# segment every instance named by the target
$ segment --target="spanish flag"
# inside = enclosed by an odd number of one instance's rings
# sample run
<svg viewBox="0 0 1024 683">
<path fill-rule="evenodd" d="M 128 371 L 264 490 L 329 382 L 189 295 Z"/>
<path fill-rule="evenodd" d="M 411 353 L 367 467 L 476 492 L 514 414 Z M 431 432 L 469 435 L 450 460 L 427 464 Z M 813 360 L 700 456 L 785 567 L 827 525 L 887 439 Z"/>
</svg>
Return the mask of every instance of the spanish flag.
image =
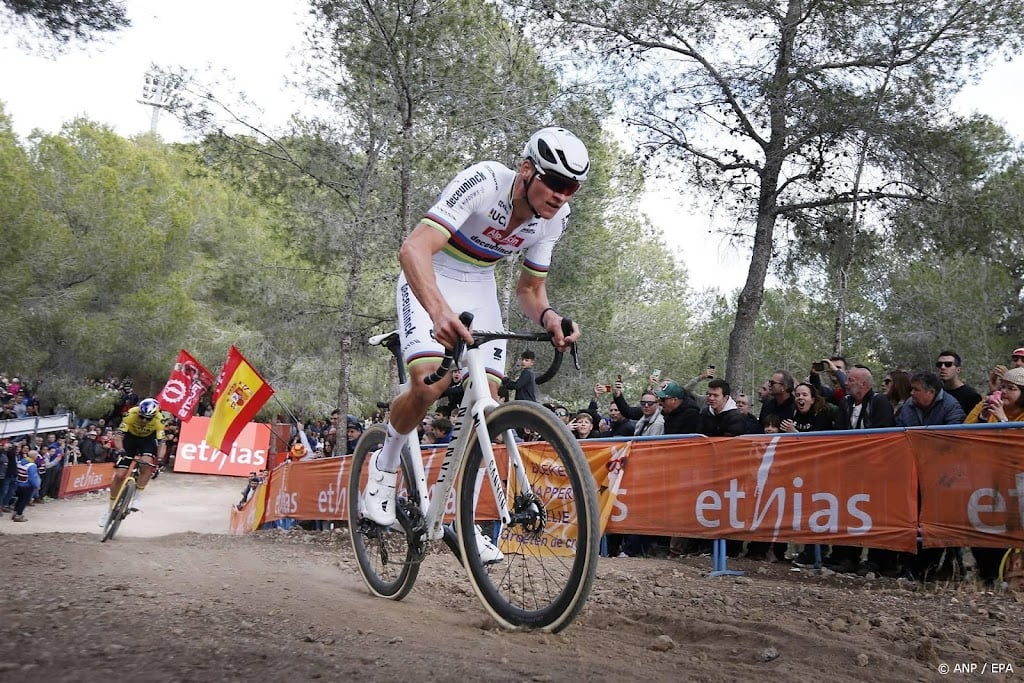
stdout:
<svg viewBox="0 0 1024 683">
<path fill-rule="evenodd" d="M 227 359 L 221 370 L 213 397 L 214 411 L 210 421 L 206 437 L 206 442 L 222 452 L 228 453 L 239 433 L 253 418 L 274 393 L 272 388 L 236 348 L 231 346 Z"/>
</svg>

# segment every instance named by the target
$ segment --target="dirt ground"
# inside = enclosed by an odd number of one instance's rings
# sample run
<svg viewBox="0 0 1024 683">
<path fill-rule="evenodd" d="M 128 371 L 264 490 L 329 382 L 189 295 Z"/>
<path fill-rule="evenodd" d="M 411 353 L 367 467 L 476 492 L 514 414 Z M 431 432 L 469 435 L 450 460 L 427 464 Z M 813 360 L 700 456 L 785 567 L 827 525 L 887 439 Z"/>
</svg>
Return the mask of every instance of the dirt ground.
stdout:
<svg viewBox="0 0 1024 683">
<path fill-rule="evenodd" d="M 602 558 L 589 605 L 574 624 L 558 635 L 498 630 L 485 614 L 457 563 L 441 548 L 427 559 L 413 592 L 401 603 L 371 598 L 357 575 L 346 532 L 266 531 L 243 537 L 226 536 L 228 507 L 238 500 L 245 480 L 166 473 L 147 490 L 145 510 L 126 519 L 117 538 L 101 545 L 96 519 L 104 502 L 98 493 L 28 508 L 26 524 L 0 520 L 0 570 L 4 578 L 0 604 L 0 681 L 305 681 L 309 680 L 692 681 L 764 680 L 897 681 L 950 679 L 1012 680 L 1024 678 L 1024 602 L 1018 594 L 986 592 L 969 583 L 920 586 L 894 580 L 817 573 L 784 565 L 731 560 L 730 568 L 746 570 L 744 577 L 710 577 L 711 558 L 654 559 Z"/>
</svg>

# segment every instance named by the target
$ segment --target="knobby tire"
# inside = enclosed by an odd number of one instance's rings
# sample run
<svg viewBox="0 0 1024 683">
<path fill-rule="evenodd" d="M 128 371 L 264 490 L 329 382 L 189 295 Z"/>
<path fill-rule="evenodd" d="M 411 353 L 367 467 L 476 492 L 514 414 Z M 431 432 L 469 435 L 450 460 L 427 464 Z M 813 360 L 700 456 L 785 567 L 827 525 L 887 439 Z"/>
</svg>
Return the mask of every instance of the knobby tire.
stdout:
<svg viewBox="0 0 1024 683">
<path fill-rule="evenodd" d="M 124 482 L 112 507 L 112 509 L 106 524 L 101 542 L 112 539 L 118 530 L 121 522 L 129 513 L 129 508 L 131 501 L 136 489 L 136 483 L 134 479 L 129 477 Z"/>
<path fill-rule="evenodd" d="M 374 595 L 398 601 L 406 596 L 415 583 L 420 566 L 416 548 L 419 541 L 408 527 L 407 501 L 418 499 L 408 460 L 408 449 L 404 447 L 397 484 L 397 509 L 399 521 L 386 529 L 361 518 L 359 507 L 363 485 L 366 481 L 370 458 L 382 445 L 386 434 L 385 425 L 372 425 L 360 438 L 351 459 L 347 493 L 347 508 L 350 538 L 359 571 L 368 588 Z M 382 551 L 382 545 L 386 552 L 386 563 Z"/>
<path fill-rule="evenodd" d="M 491 439 L 510 430 L 531 429 L 547 444 L 536 443 L 534 447 L 543 448 L 546 467 L 565 469 L 565 487 L 554 494 L 541 485 L 542 474 L 533 471 L 525 461 L 527 476 L 548 521 L 545 527 L 551 532 L 557 527 L 577 543 L 572 556 L 557 556 L 540 543 L 542 535 L 523 522 L 502 529 L 498 542 L 504 553 L 504 560 L 484 566 L 477 551 L 474 524 L 478 478 L 482 477 L 480 497 L 492 498 L 482 465 L 482 454 L 475 433 L 459 482 L 457 506 L 459 518 L 459 536 L 465 564 L 475 591 L 491 615 L 504 627 L 560 631 L 570 624 L 585 604 L 595 578 L 600 538 L 598 503 L 594 478 L 577 441 L 551 411 L 539 404 L 526 401 L 514 401 L 495 408 L 486 418 Z M 505 482 L 510 506 L 514 505 L 510 474 Z M 496 455 L 499 460 L 505 455 L 500 450 Z M 561 519 L 563 527 L 552 524 Z"/>
</svg>

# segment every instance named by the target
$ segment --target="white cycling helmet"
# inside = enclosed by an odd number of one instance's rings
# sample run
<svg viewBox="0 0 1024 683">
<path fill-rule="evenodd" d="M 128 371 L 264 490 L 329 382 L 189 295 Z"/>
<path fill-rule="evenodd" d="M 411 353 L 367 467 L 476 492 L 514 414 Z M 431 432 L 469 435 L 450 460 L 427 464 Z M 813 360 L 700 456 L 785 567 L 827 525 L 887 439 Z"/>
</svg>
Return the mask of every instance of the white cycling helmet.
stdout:
<svg viewBox="0 0 1024 683">
<path fill-rule="evenodd" d="M 146 418 L 151 418 L 156 415 L 159 410 L 159 404 L 154 398 L 147 398 L 139 403 L 139 411 L 142 416 Z"/>
<path fill-rule="evenodd" d="M 551 172 L 581 182 L 586 180 L 590 166 L 589 155 L 583 142 L 567 129 L 559 127 L 546 127 L 534 133 L 524 147 L 523 156 L 531 160 L 541 172 Z"/>
</svg>

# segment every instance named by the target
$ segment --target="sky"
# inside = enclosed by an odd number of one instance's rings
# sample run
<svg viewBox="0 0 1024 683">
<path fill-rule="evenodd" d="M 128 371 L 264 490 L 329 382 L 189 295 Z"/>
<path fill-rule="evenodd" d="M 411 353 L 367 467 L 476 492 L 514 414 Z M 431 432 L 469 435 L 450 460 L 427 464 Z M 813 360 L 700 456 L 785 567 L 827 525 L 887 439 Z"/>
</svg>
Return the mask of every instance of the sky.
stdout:
<svg viewBox="0 0 1024 683">
<path fill-rule="evenodd" d="M 25 138 L 34 128 L 54 133 L 66 122 L 81 116 L 110 126 L 118 133 L 127 137 L 150 129 L 153 108 L 140 103 L 144 78 L 151 64 L 183 66 L 197 72 L 227 73 L 234 77 L 234 86 L 260 105 L 269 124 L 283 124 L 292 113 L 308 105 L 300 95 L 285 85 L 300 63 L 295 49 L 301 46 L 306 7 L 304 0 L 279 0 L 258 3 L 246 0 L 125 0 L 133 27 L 84 48 L 73 48 L 59 57 L 39 56 L 19 47 L 13 35 L 0 36 L 0 100 L 13 120 L 16 133 Z M 723 243 L 706 208 L 694 207 L 684 189 L 660 188 L 646 192 L 642 207 L 687 267 L 692 288 L 712 287 L 726 292 L 743 285 L 750 257 Z M 1024 140 L 1024 110 L 1015 101 L 1024 86 L 1024 56 L 1011 63 L 1000 62 L 991 67 L 978 85 L 969 86 L 957 99 L 954 107 L 962 113 L 978 110 L 1001 122 L 1017 139 Z M 158 118 L 157 131 L 166 140 L 183 139 L 186 134 L 173 117 L 165 115 Z"/>
</svg>

